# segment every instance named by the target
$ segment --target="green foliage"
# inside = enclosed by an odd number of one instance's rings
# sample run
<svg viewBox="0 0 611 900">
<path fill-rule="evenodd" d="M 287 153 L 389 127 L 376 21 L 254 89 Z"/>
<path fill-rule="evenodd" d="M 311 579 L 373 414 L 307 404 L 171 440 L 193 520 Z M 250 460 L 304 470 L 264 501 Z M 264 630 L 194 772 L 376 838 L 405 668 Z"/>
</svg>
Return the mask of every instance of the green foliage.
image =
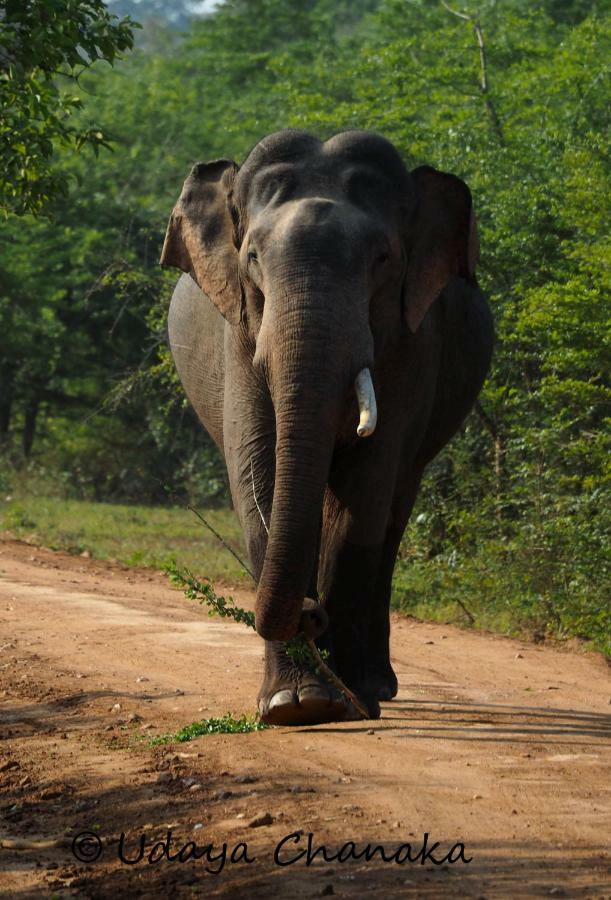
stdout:
<svg viewBox="0 0 611 900">
<path fill-rule="evenodd" d="M 131 48 L 133 23 L 128 19 L 118 20 L 108 12 L 103 0 L 1 0 L 0 5 L 0 97 L 0 209 L 20 214 L 40 212 L 49 199 L 67 191 L 67 177 L 55 164 L 54 158 L 58 146 L 80 148 L 87 144 L 97 154 L 100 147 L 109 147 L 105 133 L 97 126 L 72 125 L 74 114 L 82 105 L 81 93 L 76 84 L 80 74 L 97 61 L 106 61 L 112 65 L 119 52 Z M 74 89 L 63 88 L 62 81 L 75 82 Z"/>
<path fill-rule="evenodd" d="M 435 516 L 421 512 L 409 526 L 393 584 L 393 606 L 418 617 L 471 624 L 468 614 L 473 616 L 478 627 L 536 639 L 578 637 L 591 643 L 592 647 L 611 655 L 611 608 L 608 601 L 611 576 L 608 518 L 603 492 L 597 491 L 580 499 L 545 507 L 543 516 L 538 522 L 529 510 L 512 537 L 502 534 L 495 536 L 494 531 L 478 518 L 454 512 L 452 503 L 443 521 L 450 524 L 454 537 L 445 541 L 438 552 L 430 553 Z M 417 506 L 424 510 L 427 501 L 424 496 Z"/>
<path fill-rule="evenodd" d="M 31 518 L 25 508 L 20 503 L 12 503 L 4 512 L 2 518 L 2 528 L 14 532 L 21 533 L 26 530 L 30 531 L 36 526 L 36 522 Z"/>
<path fill-rule="evenodd" d="M 188 568 L 179 569 L 173 560 L 164 567 L 173 585 L 182 589 L 185 595 L 189 599 L 195 600 L 208 607 L 208 615 L 213 616 L 217 615 L 223 618 L 230 618 L 237 622 L 242 623 L 253 629 L 255 628 L 255 617 L 253 613 L 236 606 L 235 601 L 230 597 L 226 598 L 217 594 L 209 578 L 205 577 L 203 581 L 196 578 Z"/>
<path fill-rule="evenodd" d="M 107 5 L 112 13 L 119 16 L 130 16 L 141 22 L 144 28 L 151 24 L 163 27 L 168 25 L 179 30 L 187 30 L 194 14 L 199 14 L 199 4 L 195 4 L 190 0 L 143 0 L 107 0 Z"/>
<path fill-rule="evenodd" d="M 287 654 L 299 668 L 305 668 L 315 673 L 320 672 L 320 667 L 317 660 L 314 657 L 306 636 L 299 632 L 295 637 L 285 644 L 285 650 Z M 320 658 L 324 663 L 328 665 L 330 655 L 328 650 L 324 649 L 317 650 Z"/>
<path fill-rule="evenodd" d="M 229 712 L 221 717 L 213 717 L 194 722 L 184 726 L 175 732 L 167 733 L 151 739 L 150 745 L 187 742 L 206 735 L 215 734 L 229 734 L 246 733 L 262 731 L 269 727 L 256 716 L 243 715 L 236 717 Z"/>
</svg>

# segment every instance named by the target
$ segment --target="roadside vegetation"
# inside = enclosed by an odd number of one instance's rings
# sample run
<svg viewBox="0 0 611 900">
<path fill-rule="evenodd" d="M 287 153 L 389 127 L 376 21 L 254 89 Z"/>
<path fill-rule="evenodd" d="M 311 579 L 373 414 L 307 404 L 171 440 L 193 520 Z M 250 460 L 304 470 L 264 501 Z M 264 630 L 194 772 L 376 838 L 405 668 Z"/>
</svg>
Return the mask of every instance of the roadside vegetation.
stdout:
<svg viewBox="0 0 611 900">
<path fill-rule="evenodd" d="M 210 532 L 203 528 L 192 512 L 183 507 L 116 504 L 30 495 L 26 494 L 0 503 L 0 532 L 35 544 L 76 554 L 87 554 L 96 559 L 113 561 L 126 565 L 163 569 L 174 561 L 216 580 L 235 585 L 252 583 L 248 575 Z M 204 510 L 205 517 L 241 555 L 245 556 L 241 532 L 233 511 L 226 509 Z"/>
<path fill-rule="evenodd" d="M 199 573 L 232 581 L 241 577 L 235 562 L 185 508 L 188 503 L 214 512 L 222 536 L 238 546 L 222 462 L 187 406 L 165 346 L 165 317 L 174 275 L 161 272 L 157 263 L 168 215 L 191 163 L 223 156 L 241 161 L 260 136 L 286 126 L 308 129 L 323 138 L 345 128 L 372 128 L 396 142 L 409 166 L 428 163 L 464 178 L 474 194 L 482 249 L 479 277 L 494 309 L 497 339 L 493 368 L 479 402 L 459 435 L 430 467 L 403 545 L 394 583 L 394 605 L 413 614 L 542 639 L 575 637 L 611 651 L 611 499 L 609 495 L 610 346 L 608 293 L 610 182 L 608 147 L 611 17 L 596 0 L 465 0 L 459 4 L 416 0 L 225 0 L 209 17 L 191 18 L 188 3 L 113 0 L 108 11 L 143 19 L 133 51 L 129 21 L 105 20 L 82 68 L 70 52 L 42 71 L 18 54 L 30 45 L 3 29 L 3 56 L 14 61 L 6 87 L 27 103 L 29 84 L 42 83 L 51 130 L 45 156 L 36 158 L 19 197 L 19 178 L 2 198 L 0 283 L 0 492 L 2 527 L 20 536 L 129 563 L 160 565 L 172 557 Z M 27 158 L 29 134 L 16 114 L 10 132 L 0 130 L 6 172 Z M 22 5 L 0 0 L 0 7 L 21 18 L 32 5 L 53 16 L 62 4 L 100 12 L 99 2 L 32 0 Z M 69 104 L 71 130 L 64 140 L 53 134 L 61 104 Z"/>
<path fill-rule="evenodd" d="M 230 713 L 223 716 L 204 719 L 196 721 L 182 727 L 176 731 L 157 736 L 150 741 L 151 745 L 189 742 L 200 737 L 212 734 L 230 734 L 249 733 L 263 730 L 269 727 L 256 716 L 241 715 L 237 717 Z"/>
</svg>

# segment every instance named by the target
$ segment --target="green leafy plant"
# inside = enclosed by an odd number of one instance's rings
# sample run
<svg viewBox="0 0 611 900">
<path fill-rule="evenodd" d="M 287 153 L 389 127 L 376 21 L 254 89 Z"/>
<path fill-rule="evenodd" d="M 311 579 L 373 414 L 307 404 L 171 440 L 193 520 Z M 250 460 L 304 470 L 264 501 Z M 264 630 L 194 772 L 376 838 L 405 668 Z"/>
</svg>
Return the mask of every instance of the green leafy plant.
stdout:
<svg viewBox="0 0 611 900">
<path fill-rule="evenodd" d="M 187 567 L 179 568 L 174 560 L 163 567 L 174 586 L 181 588 L 187 598 L 197 601 L 201 604 L 208 607 L 208 615 L 230 618 L 251 628 L 255 629 L 255 618 L 254 613 L 237 606 L 232 597 L 226 598 L 217 594 L 210 578 L 198 579 Z M 300 634 L 286 643 L 286 652 L 296 663 L 308 666 L 315 672 L 319 667 L 319 661 L 314 657 L 310 646 L 304 635 Z M 325 661 L 328 657 L 328 651 L 319 651 L 320 657 Z"/>
<path fill-rule="evenodd" d="M 15 503 L 9 506 L 0 517 L 0 522 L 3 528 L 21 533 L 27 530 L 30 530 L 36 527 L 36 523 L 25 508 L 21 504 Z"/>
<path fill-rule="evenodd" d="M 216 615 L 225 618 L 230 618 L 237 622 L 243 623 L 254 630 L 255 627 L 255 617 L 253 613 L 236 606 L 235 602 L 232 597 L 226 598 L 217 594 L 210 580 L 206 578 L 202 581 L 195 577 L 188 568 L 179 569 L 173 560 L 164 567 L 173 585 L 182 589 L 187 598 L 195 600 L 208 607 L 208 613 L 211 617 Z"/>
<path fill-rule="evenodd" d="M 261 731 L 269 727 L 256 716 L 244 715 L 237 717 L 228 712 L 223 717 L 212 717 L 194 722 L 184 726 L 175 732 L 164 734 L 151 739 L 150 744 L 155 745 L 177 742 L 187 742 L 199 737 L 212 734 L 229 734 L 248 733 Z"/>
</svg>

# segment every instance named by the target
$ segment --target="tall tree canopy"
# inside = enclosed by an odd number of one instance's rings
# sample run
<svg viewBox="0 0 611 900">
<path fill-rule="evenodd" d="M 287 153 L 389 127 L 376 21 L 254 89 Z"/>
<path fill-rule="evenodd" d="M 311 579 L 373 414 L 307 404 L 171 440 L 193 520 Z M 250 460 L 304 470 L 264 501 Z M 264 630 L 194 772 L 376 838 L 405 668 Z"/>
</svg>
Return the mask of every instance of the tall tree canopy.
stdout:
<svg viewBox="0 0 611 900">
<path fill-rule="evenodd" d="M 76 125 L 73 113 L 83 104 L 77 83 L 79 76 L 96 62 L 103 60 L 112 64 L 119 52 L 131 48 L 133 43 L 132 24 L 128 18 L 119 20 L 108 12 L 103 0 L 0 0 L 0 209 L 19 213 L 40 211 L 48 200 L 65 191 L 67 186 L 66 174 L 53 165 L 58 145 L 79 148 L 87 144 L 95 150 L 107 144 L 103 130 L 97 126 Z M 74 89 L 61 89 L 61 81 L 74 81 Z"/>
</svg>

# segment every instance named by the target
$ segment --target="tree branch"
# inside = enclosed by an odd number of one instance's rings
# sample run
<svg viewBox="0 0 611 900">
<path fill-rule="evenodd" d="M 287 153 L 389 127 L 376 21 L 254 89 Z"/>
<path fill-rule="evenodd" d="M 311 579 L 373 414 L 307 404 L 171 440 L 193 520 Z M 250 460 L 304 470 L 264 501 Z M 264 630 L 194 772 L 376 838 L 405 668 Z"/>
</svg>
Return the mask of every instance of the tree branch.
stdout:
<svg viewBox="0 0 611 900">
<path fill-rule="evenodd" d="M 480 63 L 480 91 L 483 97 L 492 128 L 500 144 L 505 144 L 503 128 L 490 94 L 486 49 L 483 31 L 478 19 L 475 19 L 471 16 L 453 9 L 447 4 L 446 0 L 441 0 L 443 7 L 451 14 L 471 24 L 478 43 Z"/>
<path fill-rule="evenodd" d="M 256 580 L 254 575 L 251 570 L 235 551 L 214 528 L 194 507 L 188 505 L 187 509 L 195 514 L 204 526 L 209 529 L 212 533 L 233 556 L 256 584 Z"/>
<path fill-rule="evenodd" d="M 464 13 L 462 13 L 452 9 L 445 1 L 446 0 L 441 0 L 442 4 L 447 11 L 456 16 L 462 19 L 466 20 L 470 22 L 472 21 L 470 16 Z"/>
</svg>

